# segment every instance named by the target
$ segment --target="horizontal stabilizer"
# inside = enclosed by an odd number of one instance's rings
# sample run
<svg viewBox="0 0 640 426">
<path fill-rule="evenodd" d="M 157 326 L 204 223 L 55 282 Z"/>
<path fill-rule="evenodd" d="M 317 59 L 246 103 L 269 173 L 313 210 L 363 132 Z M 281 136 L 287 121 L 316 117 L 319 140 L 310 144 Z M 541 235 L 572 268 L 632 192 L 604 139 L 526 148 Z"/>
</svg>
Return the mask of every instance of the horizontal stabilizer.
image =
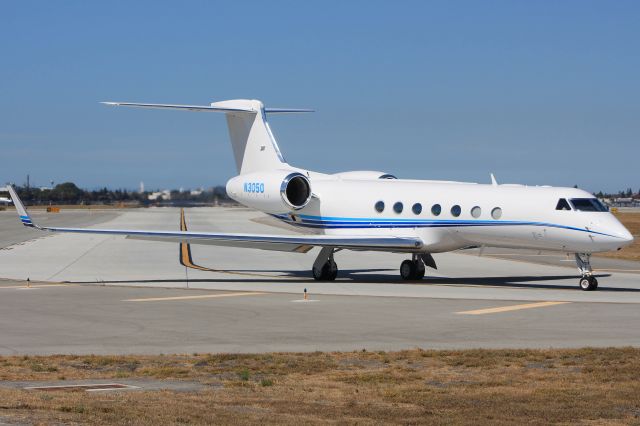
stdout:
<svg viewBox="0 0 640 426">
<path fill-rule="evenodd" d="M 259 111 L 254 108 L 246 106 L 239 102 L 235 101 L 223 101 L 206 105 L 190 105 L 168 104 L 143 103 L 127 102 L 100 102 L 103 104 L 111 106 L 120 106 L 146 108 L 165 109 L 174 109 L 179 110 L 232 113 L 237 112 L 257 113 Z M 315 112 L 311 109 L 277 108 L 264 108 L 264 112 L 270 114 L 302 113 Z"/>
<path fill-rule="evenodd" d="M 228 107 L 207 106 L 197 105 L 188 105 L 166 104 L 140 103 L 124 102 L 100 102 L 103 104 L 113 106 L 121 106 L 145 108 L 168 109 L 186 110 L 195 111 L 225 112 L 248 112 L 255 113 L 256 111 L 252 109 Z"/>
</svg>

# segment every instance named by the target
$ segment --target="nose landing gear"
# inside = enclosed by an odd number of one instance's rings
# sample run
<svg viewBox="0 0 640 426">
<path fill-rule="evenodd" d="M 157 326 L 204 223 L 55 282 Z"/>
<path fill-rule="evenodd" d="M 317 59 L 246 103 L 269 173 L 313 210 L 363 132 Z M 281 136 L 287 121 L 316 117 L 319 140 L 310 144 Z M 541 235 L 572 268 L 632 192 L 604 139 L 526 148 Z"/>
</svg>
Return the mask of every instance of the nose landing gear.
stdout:
<svg viewBox="0 0 640 426">
<path fill-rule="evenodd" d="M 592 291 L 597 289 L 598 285 L 598 281 L 593 275 L 592 268 L 590 264 L 591 253 L 576 253 L 575 257 L 578 268 L 582 276 L 580 279 L 579 284 L 580 288 L 585 291 Z"/>
</svg>

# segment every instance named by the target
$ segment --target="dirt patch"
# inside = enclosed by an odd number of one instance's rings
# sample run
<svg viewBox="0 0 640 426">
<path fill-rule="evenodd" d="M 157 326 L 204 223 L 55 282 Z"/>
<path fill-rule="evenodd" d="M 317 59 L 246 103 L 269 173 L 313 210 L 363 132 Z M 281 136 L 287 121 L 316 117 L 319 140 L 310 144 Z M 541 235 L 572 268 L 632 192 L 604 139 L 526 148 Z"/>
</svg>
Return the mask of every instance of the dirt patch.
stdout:
<svg viewBox="0 0 640 426">
<path fill-rule="evenodd" d="M 598 256 L 639 261 L 640 259 L 640 213 L 634 212 L 616 212 L 614 214 L 620 221 L 631 233 L 635 237 L 635 241 L 629 246 L 619 251 L 613 252 L 601 253 L 597 254 Z"/>
</svg>

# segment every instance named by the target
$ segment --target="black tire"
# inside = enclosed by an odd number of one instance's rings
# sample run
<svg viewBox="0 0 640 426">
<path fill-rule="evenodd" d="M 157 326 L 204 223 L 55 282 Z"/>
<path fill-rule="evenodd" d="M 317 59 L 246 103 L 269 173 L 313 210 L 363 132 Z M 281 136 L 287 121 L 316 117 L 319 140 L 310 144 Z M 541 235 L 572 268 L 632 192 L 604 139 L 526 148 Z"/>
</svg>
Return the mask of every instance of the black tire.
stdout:
<svg viewBox="0 0 640 426">
<path fill-rule="evenodd" d="M 401 263 L 400 270 L 400 274 L 403 280 L 411 280 L 415 279 L 416 273 L 416 268 L 415 264 L 416 263 L 411 260 L 405 260 Z"/>
<path fill-rule="evenodd" d="M 425 274 L 425 265 L 421 262 L 419 261 L 414 263 L 416 263 L 416 270 L 414 279 L 418 280 L 422 280 L 424 278 Z"/>
<path fill-rule="evenodd" d="M 579 284 L 580 288 L 584 291 L 591 291 L 596 289 L 598 284 L 596 279 L 593 277 L 589 276 L 587 277 L 582 277 L 579 282 Z"/>
<path fill-rule="evenodd" d="M 313 277 L 316 281 L 320 281 L 324 279 L 322 275 L 323 268 L 319 268 L 313 267 L 312 269 L 312 273 Z"/>
<path fill-rule="evenodd" d="M 327 263 L 327 264 L 329 268 L 327 278 L 327 280 L 334 281 L 337 277 L 338 271 L 338 267 L 335 261 L 331 261 Z"/>
<path fill-rule="evenodd" d="M 336 279 L 338 270 L 336 263 L 332 261 L 328 261 L 320 268 L 313 267 L 312 272 L 314 279 L 318 281 L 332 281 Z"/>
</svg>

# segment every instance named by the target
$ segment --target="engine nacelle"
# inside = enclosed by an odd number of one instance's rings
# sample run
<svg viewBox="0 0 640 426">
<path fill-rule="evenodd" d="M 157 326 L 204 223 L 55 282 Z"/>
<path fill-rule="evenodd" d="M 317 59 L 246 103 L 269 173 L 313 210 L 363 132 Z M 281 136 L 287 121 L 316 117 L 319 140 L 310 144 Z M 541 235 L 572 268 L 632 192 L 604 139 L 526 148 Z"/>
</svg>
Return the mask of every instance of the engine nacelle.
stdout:
<svg viewBox="0 0 640 426">
<path fill-rule="evenodd" d="M 342 179 L 359 180 L 364 180 L 387 179 L 398 179 L 393 175 L 388 173 L 377 171 L 348 171 L 334 174 L 332 175 Z"/>
<path fill-rule="evenodd" d="M 265 172 L 257 172 L 236 176 L 227 182 L 226 189 L 229 197 L 246 206 L 272 213 L 279 213 L 298 210 L 303 208 L 310 202 L 312 194 L 311 185 L 308 177 L 299 172 L 288 170 L 276 170 Z"/>
</svg>

